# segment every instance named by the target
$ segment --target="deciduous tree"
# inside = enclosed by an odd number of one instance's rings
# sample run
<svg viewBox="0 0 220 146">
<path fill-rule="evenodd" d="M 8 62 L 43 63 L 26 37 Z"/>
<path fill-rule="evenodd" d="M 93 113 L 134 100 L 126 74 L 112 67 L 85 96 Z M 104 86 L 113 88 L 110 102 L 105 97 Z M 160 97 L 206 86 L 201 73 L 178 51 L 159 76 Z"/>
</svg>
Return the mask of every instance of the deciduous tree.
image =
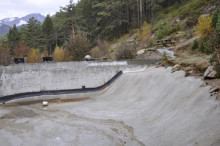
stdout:
<svg viewBox="0 0 220 146">
<path fill-rule="evenodd" d="M 41 50 L 37 49 L 32 48 L 32 50 L 31 48 L 27 56 L 27 62 L 30 63 L 36 63 L 40 62 L 40 58 L 41 54 L 40 56 L 40 51 Z"/>
<path fill-rule="evenodd" d="M 1 44 L 0 47 L 0 65 L 9 65 L 11 61 L 12 57 L 10 53 L 10 49 L 7 44 L 3 43 L 5 44 Z"/>
<path fill-rule="evenodd" d="M 213 32 L 212 23 L 211 18 L 209 16 L 203 15 L 198 19 L 198 23 L 196 27 L 197 31 L 197 33 L 202 35 L 203 36 L 207 36 Z"/>
<path fill-rule="evenodd" d="M 62 62 L 65 61 L 65 52 L 63 48 L 61 47 L 59 47 L 57 46 L 54 51 L 53 56 L 54 57 L 54 61 L 58 62 Z"/>
<path fill-rule="evenodd" d="M 13 56 L 17 58 L 27 57 L 28 53 L 29 53 L 30 49 L 27 45 L 26 46 L 22 40 L 19 44 L 19 45 L 16 46 L 14 51 L 14 55 Z"/>
</svg>

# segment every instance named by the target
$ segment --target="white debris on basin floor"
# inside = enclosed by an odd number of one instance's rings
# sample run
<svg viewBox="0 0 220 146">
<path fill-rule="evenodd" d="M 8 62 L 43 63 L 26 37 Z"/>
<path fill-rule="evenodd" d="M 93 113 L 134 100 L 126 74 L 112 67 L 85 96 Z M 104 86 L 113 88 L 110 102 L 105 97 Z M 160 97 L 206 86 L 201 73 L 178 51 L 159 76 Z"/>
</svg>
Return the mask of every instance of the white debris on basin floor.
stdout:
<svg viewBox="0 0 220 146">
<path fill-rule="evenodd" d="M 48 106 L 48 102 L 47 101 L 43 101 L 42 104 L 44 106 Z"/>
<path fill-rule="evenodd" d="M 200 79 L 196 79 L 191 77 L 184 78 L 184 72 L 179 72 L 171 73 L 171 69 L 157 68 L 150 67 L 141 72 L 131 72 L 123 74 L 113 85 L 100 92 L 85 95 L 85 98 L 89 96 L 88 100 L 77 102 L 51 103 L 49 100 L 50 105 L 47 110 L 41 110 L 41 103 L 28 105 L 12 106 L 14 103 L 8 103 L 0 106 L 0 112 L 2 109 L 9 111 L 5 114 L 0 115 L 0 140 L 2 145 L 70 145 L 83 146 L 92 145 L 97 146 L 110 145 L 121 145 L 136 146 L 140 145 L 159 146 L 184 146 L 188 145 L 211 146 L 220 146 L 220 116 L 219 102 L 209 95 L 209 87 L 200 87 L 203 83 Z M 72 95 L 72 98 L 81 97 L 85 94 Z"/>
</svg>

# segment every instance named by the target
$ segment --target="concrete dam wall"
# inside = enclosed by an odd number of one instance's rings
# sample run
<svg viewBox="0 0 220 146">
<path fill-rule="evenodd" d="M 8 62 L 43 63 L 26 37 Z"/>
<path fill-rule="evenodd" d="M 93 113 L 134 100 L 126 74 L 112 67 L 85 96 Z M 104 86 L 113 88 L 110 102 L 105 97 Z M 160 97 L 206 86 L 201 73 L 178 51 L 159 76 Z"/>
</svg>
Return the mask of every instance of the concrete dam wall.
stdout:
<svg viewBox="0 0 220 146">
<path fill-rule="evenodd" d="M 4 67 L 5 66 L 0 66 L 0 97 L 22 93 L 32 92 L 36 92 L 52 90 L 58 90 L 75 89 L 82 88 L 82 86 L 90 87 L 94 87 L 99 86 L 103 84 L 113 77 L 116 73 L 128 67 L 127 62 L 77 62 L 55 63 L 31 64 L 22 64 Z"/>
</svg>

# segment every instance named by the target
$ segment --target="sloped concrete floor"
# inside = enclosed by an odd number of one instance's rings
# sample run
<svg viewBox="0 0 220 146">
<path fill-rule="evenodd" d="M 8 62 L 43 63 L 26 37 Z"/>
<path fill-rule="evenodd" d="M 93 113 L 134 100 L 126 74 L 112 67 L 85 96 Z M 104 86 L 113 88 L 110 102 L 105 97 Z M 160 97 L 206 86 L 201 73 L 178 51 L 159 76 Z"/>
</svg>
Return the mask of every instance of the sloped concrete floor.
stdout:
<svg viewBox="0 0 220 146">
<path fill-rule="evenodd" d="M 140 145 L 155 146 L 184 146 L 188 145 L 209 146 L 220 146 L 220 105 L 219 101 L 209 95 L 209 87 L 202 87 L 203 81 L 190 77 L 184 78 L 184 72 L 179 72 L 171 73 L 171 69 L 149 67 L 145 71 L 126 73 L 121 76 L 114 84 L 102 91 L 90 94 L 83 94 L 35 98 L 15 101 L 0 106 L 0 137 L 1 145 L 72 145 L 76 146 L 87 145 L 101 146 L 106 145 L 121 145 L 136 146 Z M 42 107 L 40 98 L 49 101 L 49 106 L 46 108 Z"/>
</svg>

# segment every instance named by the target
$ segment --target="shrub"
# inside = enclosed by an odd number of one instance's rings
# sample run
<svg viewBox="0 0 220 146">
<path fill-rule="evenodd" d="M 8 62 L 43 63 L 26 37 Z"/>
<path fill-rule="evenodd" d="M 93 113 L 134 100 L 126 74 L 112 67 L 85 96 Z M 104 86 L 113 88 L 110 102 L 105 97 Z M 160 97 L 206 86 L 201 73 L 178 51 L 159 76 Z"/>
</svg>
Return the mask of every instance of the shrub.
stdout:
<svg viewBox="0 0 220 146">
<path fill-rule="evenodd" d="M 191 45 L 192 50 L 194 50 L 198 48 L 199 44 L 197 40 L 194 40 L 192 46 Z"/>
<path fill-rule="evenodd" d="M 201 42 L 198 49 L 199 49 L 200 52 L 205 52 L 206 49 L 204 45 L 204 42 Z"/>
<path fill-rule="evenodd" d="M 110 54 L 108 49 L 106 41 L 99 39 L 98 39 L 96 43 L 97 46 L 93 48 L 92 48 L 91 52 L 91 56 L 95 58 L 101 58 L 105 57 L 110 58 Z M 110 52 L 114 52 L 114 48 L 110 50 L 112 51 Z"/>
<path fill-rule="evenodd" d="M 151 28 L 151 26 L 145 22 L 144 23 L 143 25 L 138 32 L 138 39 L 141 40 L 146 40 L 144 41 L 148 40 L 152 33 Z"/>
<path fill-rule="evenodd" d="M 71 36 L 66 46 L 66 48 L 67 48 L 69 52 L 72 57 L 73 60 L 78 61 L 83 60 L 85 56 L 89 54 L 89 52 L 90 44 L 86 37 L 86 35 L 82 33 L 78 33 L 77 35 L 73 36 Z"/>
<path fill-rule="evenodd" d="M 15 47 L 14 54 L 13 56 L 17 58 L 19 58 L 22 57 L 20 58 L 27 57 L 28 54 L 30 50 L 30 48 L 24 44 L 25 43 L 21 41 L 18 46 Z"/>
<path fill-rule="evenodd" d="M 94 58 L 101 58 L 102 57 L 101 52 L 98 47 L 93 47 L 95 48 L 92 48 L 91 52 L 91 56 Z"/>
<path fill-rule="evenodd" d="M 219 30 L 220 32 L 220 14 L 219 14 L 217 23 L 216 24 L 216 30 L 219 36 L 220 33 Z"/>
<path fill-rule="evenodd" d="M 154 41 L 152 40 L 151 39 L 148 47 L 153 47 L 154 45 Z"/>
<path fill-rule="evenodd" d="M 210 54 L 210 53 L 214 52 L 214 43 L 211 37 L 210 38 L 208 37 L 204 37 L 206 38 L 203 38 L 200 40 L 200 44 L 198 50 L 199 48 L 199 51 L 206 54 Z"/>
<path fill-rule="evenodd" d="M 204 38 L 205 37 L 212 33 L 213 31 L 213 29 L 211 24 L 212 22 L 210 17 L 208 16 L 203 15 L 198 19 L 198 24 L 196 25 L 197 33 L 197 34 L 201 34 Z"/>
<path fill-rule="evenodd" d="M 10 54 L 10 49 L 7 44 L 1 44 L 0 47 L 0 65 L 9 65 L 11 61 L 12 56 Z"/>
<path fill-rule="evenodd" d="M 175 23 L 171 22 L 173 21 L 169 19 L 165 22 L 160 21 L 156 26 L 157 29 L 156 33 L 156 37 L 157 39 L 161 39 L 165 36 L 169 35 L 178 31 L 179 29 L 180 31 L 180 26 L 177 22 Z"/>
<path fill-rule="evenodd" d="M 122 60 L 131 59 L 135 58 L 135 52 L 133 46 L 132 46 L 128 44 L 123 44 L 120 46 L 122 47 L 117 50 L 115 56 L 116 54 L 116 59 L 118 60 Z"/>
<path fill-rule="evenodd" d="M 30 63 L 36 63 L 40 62 L 40 58 L 41 54 L 40 56 L 40 51 L 41 50 L 37 49 L 32 48 L 32 50 L 31 48 L 27 56 L 27 62 Z"/>
<path fill-rule="evenodd" d="M 219 9 L 218 9 L 216 10 L 215 10 L 211 18 L 212 20 L 212 27 L 215 28 L 216 28 L 216 25 L 218 21 L 220 13 Z"/>
<path fill-rule="evenodd" d="M 167 33 L 168 32 L 164 29 L 159 29 L 156 33 L 156 38 L 158 39 L 162 39 Z"/>
<path fill-rule="evenodd" d="M 65 61 L 66 55 L 65 57 L 65 52 L 63 48 L 57 46 L 54 51 L 53 55 L 54 59 L 54 61 L 58 62 L 62 62 Z"/>
</svg>

